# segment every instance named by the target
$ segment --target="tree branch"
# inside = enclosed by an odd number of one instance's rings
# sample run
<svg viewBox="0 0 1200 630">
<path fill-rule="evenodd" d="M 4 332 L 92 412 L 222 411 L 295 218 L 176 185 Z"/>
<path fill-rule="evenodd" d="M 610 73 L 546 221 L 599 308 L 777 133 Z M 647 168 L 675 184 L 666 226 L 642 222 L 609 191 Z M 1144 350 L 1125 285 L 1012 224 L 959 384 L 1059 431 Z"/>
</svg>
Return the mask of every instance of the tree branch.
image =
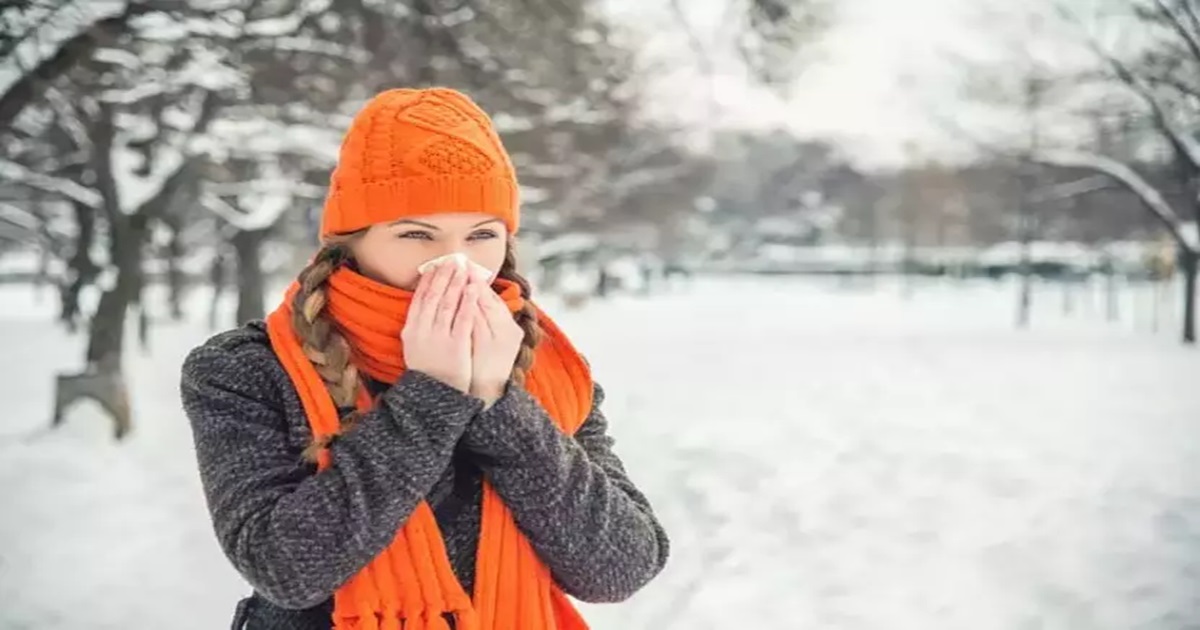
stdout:
<svg viewBox="0 0 1200 630">
<path fill-rule="evenodd" d="M 704 75 L 711 80 L 714 74 L 714 64 L 700 39 L 692 28 L 682 7 L 682 0 L 670 0 L 670 6 L 676 20 L 683 30 Z"/>
<path fill-rule="evenodd" d="M 1175 128 L 1169 119 L 1161 102 L 1155 96 L 1152 89 L 1142 81 L 1125 63 L 1104 51 L 1094 40 L 1089 39 L 1090 46 L 1113 70 L 1118 79 L 1136 93 L 1150 109 L 1155 125 L 1165 136 L 1179 157 L 1187 162 L 1193 170 L 1200 170 L 1200 146 L 1195 139 Z"/>
<path fill-rule="evenodd" d="M 1183 8 L 1183 12 L 1188 16 L 1191 27 L 1193 31 L 1200 33 L 1200 13 L 1196 10 L 1199 8 L 1195 2 L 1191 0 L 1181 0 L 1180 4 Z"/>
<path fill-rule="evenodd" d="M 1164 0 L 1153 0 L 1159 13 L 1167 23 L 1182 39 L 1196 61 L 1200 63 L 1200 40 L 1197 40 L 1194 34 L 1189 31 L 1178 16 L 1177 17 Z M 1182 3 L 1186 6 L 1188 2 Z"/>
<path fill-rule="evenodd" d="M 1130 167 L 1106 156 L 1092 153 L 1068 151 L 1045 151 L 1032 156 L 1034 160 L 1045 164 L 1063 167 L 1088 169 L 1110 177 L 1135 194 L 1150 213 L 1160 221 L 1180 247 L 1191 253 L 1200 253 L 1200 243 L 1191 242 L 1182 220 L 1158 190 Z"/>
<path fill-rule="evenodd" d="M 21 74 L 0 96 L 0 128 L 8 128 L 26 106 L 40 99 L 49 84 L 72 69 L 80 61 L 88 58 L 101 42 L 111 37 L 122 28 L 136 15 L 146 12 L 147 8 L 131 2 L 117 15 L 98 20 L 86 29 L 67 40 L 51 55 L 40 60 L 35 67 Z M 18 55 L 14 49 L 13 56 Z"/>
<path fill-rule="evenodd" d="M 33 171 L 22 165 L 0 158 L 0 176 L 19 184 L 27 186 L 84 204 L 90 207 L 99 209 L 103 204 L 102 196 L 96 191 L 67 179 L 47 175 Z"/>
<path fill-rule="evenodd" d="M 147 199 L 131 214 L 146 220 L 156 218 L 164 212 L 178 189 L 194 174 L 190 171 L 197 158 L 188 154 L 188 145 L 194 137 L 204 132 L 215 116 L 220 106 L 220 98 L 215 92 L 205 91 L 202 97 L 197 116 L 193 125 L 181 142 L 180 151 L 184 156 L 174 171 L 164 179 L 158 191 Z"/>
<path fill-rule="evenodd" d="M 1180 79 L 1168 76 L 1156 75 L 1148 75 L 1144 80 L 1151 85 L 1161 85 L 1175 90 L 1185 96 L 1193 97 L 1200 100 L 1200 87 L 1193 86 Z"/>
<path fill-rule="evenodd" d="M 1032 203 L 1042 203 L 1063 200 L 1088 194 L 1111 188 L 1113 184 L 1112 178 L 1105 174 L 1086 177 L 1072 181 L 1059 183 L 1043 187 L 1034 191 L 1027 199 Z"/>
</svg>

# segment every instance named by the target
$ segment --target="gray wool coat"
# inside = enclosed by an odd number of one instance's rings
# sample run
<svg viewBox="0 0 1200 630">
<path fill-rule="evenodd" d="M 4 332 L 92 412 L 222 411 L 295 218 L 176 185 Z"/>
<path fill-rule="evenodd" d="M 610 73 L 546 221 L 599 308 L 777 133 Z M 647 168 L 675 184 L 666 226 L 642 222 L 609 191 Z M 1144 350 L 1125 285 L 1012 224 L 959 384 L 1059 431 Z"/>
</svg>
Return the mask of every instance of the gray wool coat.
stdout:
<svg viewBox="0 0 1200 630">
<path fill-rule="evenodd" d="M 309 423 L 289 377 L 271 348 L 261 320 L 218 335 L 188 354 L 180 378 L 183 404 L 192 429 L 200 475 L 218 542 L 231 562 L 254 589 L 236 608 L 234 627 L 252 630 L 330 628 L 333 591 L 378 555 L 422 498 L 429 501 L 444 537 L 453 570 L 468 593 L 472 592 L 481 512 L 482 480 L 486 474 L 559 586 L 569 595 L 586 602 L 615 602 L 630 597 L 662 569 L 668 557 L 668 538 L 647 500 L 628 477 L 613 448 L 600 407 L 604 393 L 597 385 L 592 412 L 575 436 L 563 435 L 535 399 L 520 387 L 511 387 L 492 407 L 420 372 L 409 369 L 395 384 L 371 384 L 380 395 L 378 405 L 331 445 L 334 465 L 320 473 L 300 455 L 311 440 Z"/>
</svg>

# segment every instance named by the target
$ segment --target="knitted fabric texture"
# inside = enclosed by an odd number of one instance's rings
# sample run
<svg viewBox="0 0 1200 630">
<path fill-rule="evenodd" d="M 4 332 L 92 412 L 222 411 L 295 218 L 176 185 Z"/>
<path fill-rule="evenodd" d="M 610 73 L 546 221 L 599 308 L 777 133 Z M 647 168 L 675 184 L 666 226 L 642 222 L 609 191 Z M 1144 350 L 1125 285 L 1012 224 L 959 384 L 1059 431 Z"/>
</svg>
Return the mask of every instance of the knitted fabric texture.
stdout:
<svg viewBox="0 0 1200 630">
<path fill-rule="evenodd" d="M 423 500 L 400 528 L 391 544 L 334 593 L 333 623 L 336 630 L 449 630 L 443 614 L 453 616 L 456 630 L 544 629 L 583 630 L 586 624 L 554 581 L 496 491 L 485 480 L 477 561 L 474 598 L 469 598 L 454 575 L 436 519 L 429 505 Z M 404 371 L 401 333 L 413 293 L 377 283 L 343 267 L 334 272 L 329 279 L 327 311 L 354 349 L 354 365 L 377 380 L 394 383 Z M 549 317 L 536 312 L 545 337 L 537 348 L 525 386 L 565 434 L 573 434 L 586 419 L 592 407 L 592 381 L 585 362 Z M 292 324 L 292 300 L 299 286 L 293 284 L 282 304 L 266 319 L 271 345 L 298 391 L 315 438 L 337 434 L 339 427 L 338 413 L 318 373 L 304 353 Z M 524 305 L 518 285 L 499 279 L 494 286 L 513 312 Z M 365 411 L 373 403 L 364 388 L 358 395 L 358 408 Z M 317 458 L 321 470 L 336 464 L 326 451 Z"/>
<path fill-rule="evenodd" d="M 488 115 L 464 94 L 445 88 L 387 90 L 372 98 L 355 117 L 344 138 L 324 206 L 321 230 L 322 236 L 352 232 L 378 223 L 395 221 L 406 217 L 447 212 L 480 212 L 502 218 L 511 233 L 519 228 L 519 191 L 513 165 Z"/>
</svg>

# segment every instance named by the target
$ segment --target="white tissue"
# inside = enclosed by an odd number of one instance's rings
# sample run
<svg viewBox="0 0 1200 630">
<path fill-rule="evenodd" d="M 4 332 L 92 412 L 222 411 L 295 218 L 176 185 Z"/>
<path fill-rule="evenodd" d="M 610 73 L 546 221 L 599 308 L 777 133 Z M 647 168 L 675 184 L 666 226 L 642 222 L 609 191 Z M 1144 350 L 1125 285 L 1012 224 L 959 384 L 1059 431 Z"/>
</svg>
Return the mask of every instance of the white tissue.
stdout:
<svg viewBox="0 0 1200 630">
<path fill-rule="evenodd" d="M 461 268 L 467 268 L 472 276 L 486 282 L 492 281 L 493 272 L 485 267 L 472 261 L 464 254 L 460 252 L 456 252 L 431 259 L 424 262 L 417 268 L 418 273 L 422 275 L 432 270 L 445 263 L 451 263 L 457 265 Z"/>
</svg>

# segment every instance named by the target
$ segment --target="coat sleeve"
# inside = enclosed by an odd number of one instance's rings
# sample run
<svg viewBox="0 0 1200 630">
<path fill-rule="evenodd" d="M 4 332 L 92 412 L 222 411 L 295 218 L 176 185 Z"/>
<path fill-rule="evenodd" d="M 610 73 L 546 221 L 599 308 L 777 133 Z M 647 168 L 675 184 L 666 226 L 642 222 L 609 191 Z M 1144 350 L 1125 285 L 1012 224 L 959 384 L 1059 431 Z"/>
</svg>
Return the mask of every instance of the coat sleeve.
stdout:
<svg viewBox="0 0 1200 630">
<path fill-rule="evenodd" d="M 442 473 L 468 421 L 482 409 L 482 402 L 417 371 L 408 371 L 353 428 L 335 439 L 331 446 L 332 465 L 321 472 L 303 460 L 293 441 L 288 441 L 289 425 L 284 409 L 282 388 L 291 384 L 269 348 L 257 343 L 223 347 L 212 342 L 191 352 L 182 369 L 181 389 L 183 404 L 192 429 L 200 475 L 218 542 L 241 575 L 264 597 L 282 607 L 298 609 L 318 605 L 369 562 L 394 538 L 396 532 Z"/>
<path fill-rule="evenodd" d="M 616 602 L 630 597 L 660 572 L 667 560 L 670 541 L 647 500 L 627 475 L 622 463 L 613 450 L 614 440 L 607 434 L 607 422 L 600 408 L 604 391 L 596 385 L 592 412 L 574 436 L 562 433 L 539 403 L 524 389 L 511 385 L 503 397 L 472 420 L 462 440 L 513 514 L 517 522 L 562 589 L 575 598 L 588 602 Z"/>
</svg>

